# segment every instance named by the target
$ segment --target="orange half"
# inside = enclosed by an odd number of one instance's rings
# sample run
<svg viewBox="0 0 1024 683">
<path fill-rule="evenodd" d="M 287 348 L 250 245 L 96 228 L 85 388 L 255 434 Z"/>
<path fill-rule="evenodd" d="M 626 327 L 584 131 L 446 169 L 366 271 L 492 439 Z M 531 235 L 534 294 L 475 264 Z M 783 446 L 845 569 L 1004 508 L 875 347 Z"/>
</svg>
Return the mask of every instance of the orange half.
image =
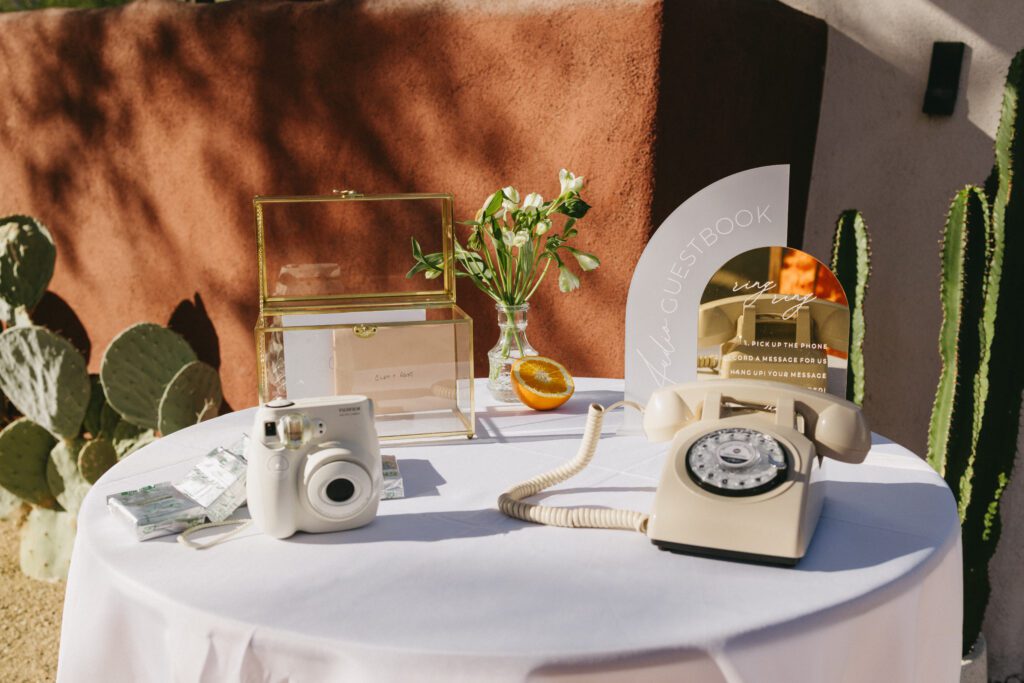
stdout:
<svg viewBox="0 0 1024 683">
<path fill-rule="evenodd" d="M 536 410 L 550 410 L 561 406 L 572 396 L 575 387 L 572 377 L 565 367 L 550 358 L 539 356 L 528 356 L 515 361 L 511 369 L 512 386 L 516 394 L 524 404 Z"/>
</svg>

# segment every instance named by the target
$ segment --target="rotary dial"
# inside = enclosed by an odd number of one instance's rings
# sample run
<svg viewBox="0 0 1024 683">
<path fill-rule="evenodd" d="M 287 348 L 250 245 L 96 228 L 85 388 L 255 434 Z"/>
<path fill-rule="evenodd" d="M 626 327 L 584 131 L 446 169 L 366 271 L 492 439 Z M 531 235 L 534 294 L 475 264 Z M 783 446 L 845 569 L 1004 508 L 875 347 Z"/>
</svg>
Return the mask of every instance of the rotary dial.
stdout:
<svg viewBox="0 0 1024 683">
<path fill-rule="evenodd" d="M 703 436 L 690 447 L 686 457 L 687 470 L 696 483 L 703 488 L 723 495 L 738 496 L 754 495 L 768 491 L 785 481 L 787 466 L 787 453 L 778 441 L 770 435 L 748 428 L 727 428 L 716 430 Z"/>
</svg>

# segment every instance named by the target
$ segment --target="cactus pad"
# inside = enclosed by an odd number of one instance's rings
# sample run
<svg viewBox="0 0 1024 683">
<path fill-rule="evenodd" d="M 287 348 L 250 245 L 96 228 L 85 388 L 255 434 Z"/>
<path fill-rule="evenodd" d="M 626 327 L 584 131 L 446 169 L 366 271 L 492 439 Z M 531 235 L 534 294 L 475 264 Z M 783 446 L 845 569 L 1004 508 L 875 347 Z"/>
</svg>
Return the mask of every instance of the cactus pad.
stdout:
<svg viewBox="0 0 1024 683">
<path fill-rule="evenodd" d="M 159 407 L 165 388 L 181 368 L 196 359 L 194 351 L 181 336 L 157 324 L 143 323 L 126 329 L 111 342 L 102 359 L 100 375 L 107 401 L 124 419 L 143 428 L 158 429 Z"/>
<path fill-rule="evenodd" d="M 200 361 L 195 361 L 185 366 L 178 372 L 167 386 L 160 403 L 159 418 L 159 430 L 161 434 L 166 435 L 197 423 L 203 418 L 215 414 L 222 401 L 222 392 L 218 373 L 214 368 Z"/>
<path fill-rule="evenodd" d="M 52 450 L 50 456 L 61 481 L 62 491 L 56 495 L 58 501 L 66 511 L 77 514 L 83 500 L 90 487 L 78 468 L 78 455 L 84 444 L 83 440 L 62 440 Z"/>
<path fill-rule="evenodd" d="M 39 301 L 45 292 L 53 273 L 56 256 L 56 249 L 52 238 L 46 227 L 30 216 L 17 215 L 0 218 L 0 318 L 6 322 L 14 322 L 16 310 L 31 310 Z"/>
<path fill-rule="evenodd" d="M 64 490 L 63 480 L 57 469 L 56 464 L 51 454 L 48 454 L 46 470 L 46 480 L 51 493 L 57 501 L 60 497 Z"/>
<path fill-rule="evenodd" d="M 99 376 L 95 374 L 89 374 L 90 386 L 90 398 L 82 426 L 83 430 L 95 438 L 100 435 L 103 409 L 106 404 L 105 398 Z"/>
<path fill-rule="evenodd" d="M 20 412 L 56 436 L 72 438 L 78 435 L 90 400 L 90 385 L 84 358 L 72 344 L 62 337 L 42 327 L 18 326 L 8 329 L 0 335 L 0 389 Z"/>
<path fill-rule="evenodd" d="M 111 467 L 118 461 L 116 450 L 110 441 L 103 438 L 99 438 L 87 442 L 80 451 L 78 457 L 78 468 L 82 476 L 89 484 L 93 484 Z"/>
<path fill-rule="evenodd" d="M 24 503 L 21 498 L 1 487 L 0 488 L 0 521 L 5 521 L 14 519 L 20 515 Z"/>
<path fill-rule="evenodd" d="M 56 440 L 48 431 L 26 418 L 22 418 L 9 424 L 0 434 L 0 486 L 28 502 L 41 507 L 56 508 L 58 503 L 50 490 L 46 476 L 47 460 Z"/>
<path fill-rule="evenodd" d="M 36 508 L 30 512 L 21 531 L 20 554 L 20 564 L 22 572 L 31 578 L 52 582 L 61 580 L 67 577 L 77 525 L 76 517 L 70 513 L 45 510 Z"/>
<path fill-rule="evenodd" d="M 122 420 L 112 432 L 112 441 L 119 461 L 133 452 L 152 442 L 156 439 L 154 430 L 147 430 Z"/>
<path fill-rule="evenodd" d="M 104 403 L 100 417 L 100 425 L 99 436 L 108 438 L 112 438 L 115 430 L 122 421 L 121 417 L 108 403 Z"/>
</svg>

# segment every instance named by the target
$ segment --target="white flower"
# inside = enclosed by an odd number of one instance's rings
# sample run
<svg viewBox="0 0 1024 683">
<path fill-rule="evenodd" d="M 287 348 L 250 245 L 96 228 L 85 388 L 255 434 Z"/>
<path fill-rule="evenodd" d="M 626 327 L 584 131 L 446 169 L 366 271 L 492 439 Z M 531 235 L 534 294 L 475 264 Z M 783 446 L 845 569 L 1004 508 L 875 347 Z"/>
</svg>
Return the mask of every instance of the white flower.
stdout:
<svg viewBox="0 0 1024 683">
<path fill-rule="evenodd" d="M 502 234 L 502 239 L 506 246 L 510 247 L 520 247 L 526 244 L 529 240 L 529 236 L 528 232 L 522 231 L 518 232 L 506 231 Z"/>
<path fill-rule="evenodd" d="M 503 201 L 502 199 L 502 208 L 510 211 L 516 208 L 521 197 L 515 187 L 510 186 L 502 188 Z"/>
<path fill-rule="evenodd" d="M 544 234 L 551 228 L 552 223 L 549 219 L 545 219 L 538 222 L 535 226 L 535 235 L 540 236 Z"/>
<path fill-rule="evenodd" d="M 543 197 L 537 193 L 529 193 L 523 201 L 522 207 L 523 209 L 534 208 L 539 209 L 543 203 Z"/>
<path fill-rule="evenodd" d="M 559 177 L 561 188 L 561 194 L 565 194 L 568 192 L 577 192 L 583 187 L 584 179 L 583 177 L 577 177 L 572 173 L 565 169 L 561 169 L 559 173 Z"/>
</svg>

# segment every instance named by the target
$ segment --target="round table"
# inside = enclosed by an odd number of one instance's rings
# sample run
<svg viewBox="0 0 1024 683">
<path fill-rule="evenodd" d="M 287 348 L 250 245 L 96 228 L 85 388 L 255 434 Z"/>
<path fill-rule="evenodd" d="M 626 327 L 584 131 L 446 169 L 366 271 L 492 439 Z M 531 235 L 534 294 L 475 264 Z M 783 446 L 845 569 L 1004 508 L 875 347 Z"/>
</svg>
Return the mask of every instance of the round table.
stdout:
<svg viewBox="0 0 1024 683">
<path fill-rule="evenodd" d="M 239 411 L 165 437 L 117 464 L 95 485 L 83 504 L 67 588 L 58 681 L 337 681 L 672 680 L 770 683 L 774 681 L 958 681 L 961 619 L 961 567 L 958 518 L 949 488 L 917 456 L 879 436 L 862 466 L 828 462 L 826 503 L 808 554 L 794 569 L 760 566 L 662 552 L 637 532 L 536 526 L 507 518 L 496 510 L 496 497 L 507 487 L 560 464 L 575 453 L 589 402 L 608 404 L 622 397 L 622 380 L 579 379 L 575 397 L 558 411 L 543 414 L 491 401 L 482 380 L 478 386 L 477 439 L 382 447 L 397 456 L 407 498 L 382 501 L 376 521 L 360 530 L 273 540 L 251 527 L 221 545 L 202 551 L 187 549 L 168 537 L 139 543 L 105 508 L 105 496 L 150 483 L 178 480 L 210 448 L 235 442 L 251 425 L 253 410 Z M 554 505 L 601 505 L 649 510 L 667 447 L 636 436 L 612 435 L 622 417 L 609 415 L 595 461 L 585 472 L 539 497 Z"/>
</svg>

